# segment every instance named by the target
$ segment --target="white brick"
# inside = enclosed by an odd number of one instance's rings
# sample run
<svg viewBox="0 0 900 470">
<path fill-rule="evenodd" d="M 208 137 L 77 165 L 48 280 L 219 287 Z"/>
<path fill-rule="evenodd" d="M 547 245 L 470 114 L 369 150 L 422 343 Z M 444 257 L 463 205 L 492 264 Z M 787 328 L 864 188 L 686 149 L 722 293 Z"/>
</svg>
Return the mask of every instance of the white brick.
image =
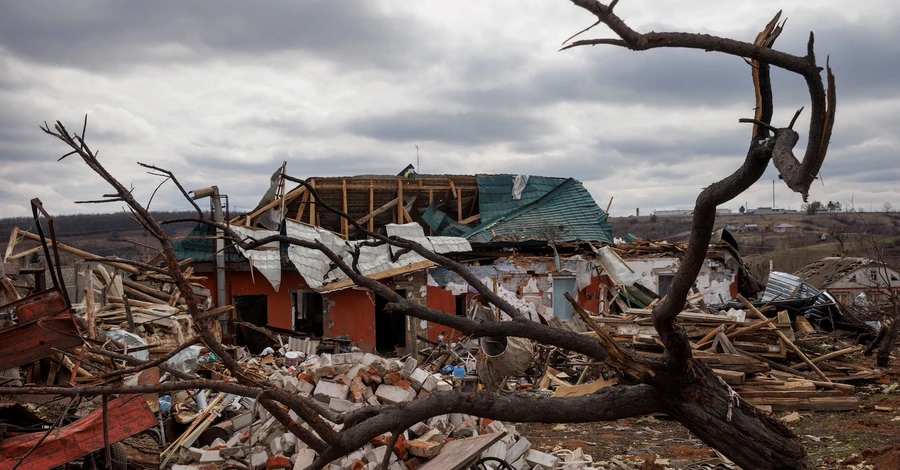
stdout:
<svg viewBox="0 0 900 470">
<path fill-rule="evenodd" d="M 525 460 L 533 467 L 540 466 L 547 469 L 552 469 L 559 462 L 559 458 L 555 456 L 531 449 L 525 454 Z"/>
<path fill-rule="evenodd" d="M 311 449 L 301 449 L 295 456 L 293 470 L 304 470 L 314 462 L 316 458 L 316 453 Z"/>
<path fill-rule="evenodd" d="M 334 382 L 324 380 L 320 380 L 316 386 L 313 395 L 318 400 L 326 403 L 332 398 L 346 399 L 349 392 L 349 387 L 345 385 Z"/>
<path fill-rule="evenodd" d="M 376 390 L 375 395 L 381 402 L 389 404 L 394 404 L 411 401 L 414 396 L 410 396 L 409 391 L 396 386 L 381 384 Z"/>
</svg>

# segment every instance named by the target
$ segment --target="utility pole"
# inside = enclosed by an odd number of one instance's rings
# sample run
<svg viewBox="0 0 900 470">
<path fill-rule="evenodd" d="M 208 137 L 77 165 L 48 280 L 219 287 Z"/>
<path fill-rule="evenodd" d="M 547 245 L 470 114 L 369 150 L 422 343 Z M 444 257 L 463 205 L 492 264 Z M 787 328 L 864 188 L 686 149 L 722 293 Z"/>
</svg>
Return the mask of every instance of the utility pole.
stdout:
<svg viewBox="0 0 900 470">
<path fill-rule="evenodd" d="M 775 202 L 775 181 L 773 178 L 772 183 L 772 199 L 773 197 L 772 207 L 773 211 L 776 207 Z"/>
</svg>

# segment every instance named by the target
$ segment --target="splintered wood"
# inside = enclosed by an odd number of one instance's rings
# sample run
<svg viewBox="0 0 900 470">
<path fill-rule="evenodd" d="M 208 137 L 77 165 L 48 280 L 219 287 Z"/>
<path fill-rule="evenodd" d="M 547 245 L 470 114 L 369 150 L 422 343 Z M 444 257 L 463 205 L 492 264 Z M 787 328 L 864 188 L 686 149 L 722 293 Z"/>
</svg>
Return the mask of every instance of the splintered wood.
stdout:
<svg viewBox="0 0 900 470">
<path fill-rule="evenodd" d="M 690 338 L 695 359 L 704 363 L 719 377 L 748 402 L 767 411 L 799 410 L 808 411 L 834 411 L 857 410 L 860 401 L 854 396 L 855 384 L 879 378 L 880 372 L 859 365 L 848 359 L 849 355 L 861 352 L 863 348 L 835 343 L 832 351 L 814 343 L 833 339 L 827 336 L 815 336 L 815 331 L 803 317 L 799 316 L 792 322 L 787 312 L 774 312 L 770 319 L 750 304 L 747 310 L 733 310 L 725 314 L 714 314 L 688 305 L 689 309 L 678 315 L 678 321 Z M 653 326 L 651 309 L 625 308 L 623 314 L 605 313 L 591 316 L 591 320 L 618 343 L 646 355 L 660 355 L 664 349 Z M 539 387 L 548 388 L 558 387 L 556 394 L 569 390 L 588 390 L 585 385 L 573 386 L 554 369 L 549 367 Z M 589 384 L 593 389 L 609 385 L 601 378 Z M 587 331 L 580 334 L 597 337 L 597 332 Z M 557 324 L 550 325 L 562 329 L 570 324 Z M 614 303 L 605 296 L 602 300 L 608 305 Z M 568 357 L 569 363 L 576 362 L 576 357 Z"/>
</svg>

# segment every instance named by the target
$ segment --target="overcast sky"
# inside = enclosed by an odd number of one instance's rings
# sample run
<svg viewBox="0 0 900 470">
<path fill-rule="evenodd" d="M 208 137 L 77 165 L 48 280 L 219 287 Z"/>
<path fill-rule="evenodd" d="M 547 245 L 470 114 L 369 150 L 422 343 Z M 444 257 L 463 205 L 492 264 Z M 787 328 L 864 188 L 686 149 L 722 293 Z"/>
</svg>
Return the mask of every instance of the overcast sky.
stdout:
<svg viewBox="0 0 900 470">
<path fill-rule="evenodd" d="M 691 207 L 699 189 L 735 170 L 746 152 L 750 129 L 737 118 L 752 117 L 754 101 L 749 66 L 740 58 L 697 51 L 660 50 L 638 53 L 606 45 L 558 52 L 562 40 L 593 23 L 594 17 L 565 0 L 417 1 L 385 0 L 337 1 L 5 1 L 0 16 L 0 217 L 28 215 L 28 200 L 39 196 L 51 213 L 114 211 L 116 206 L 78 206 L 72 201 L 98 198 L 109 189 L 75 157 L 56 162 L 67 149 L 37 129 L 42 122 L 58 120 L 79 131 L 83 114 L 89 114 L 88 142 L 100 151 L 100 160 L 145 202 L 160 180 L 137 168 L 137 160 L 172 169 L 189 189 L 217 184 L 238 211 L 254 207 L 267 188 L 269 175 L 286 160 L 289 174 L 297 177 L 397 173 L 420 154 L 420 173 L 512 173 L 579 178 L 603 207 L 613 197 L 612 215 Z M 789 20 L 776 48 L 803 55 L 809 30 L 814 30 L 820 64 L 830 54 L 838 85 L 838 113 L 829 155 L 809 196 L 813 200 L 851 202 L 858 208 L 879 210 L 888 200 L 900 208 L 897 123 L 900 118 L 900 41 L 897 30 L 900 3 L 878 0 L 842 1 L 624 0 L 616 12 L 639 32 L 677 30 L 717 34 L 749 41 L 780 8 Z M 798 107 L 808 105 L 808 94 L 799 76 L 775 72 L 775 125 L 785 125 Z M 772 166 L 758 184 L 725 207 L 772 206 Z M 177 209 L 189 207 L 168 184 L 155 196 L 152 209 Z M 776 206 L 800 209 L 801 198 L 776 182 Z M 600 25 L 584 37 L 609 37 L 611 33 Z M 807 112 L 798 127 L 805 138 Z"/>
</svg>

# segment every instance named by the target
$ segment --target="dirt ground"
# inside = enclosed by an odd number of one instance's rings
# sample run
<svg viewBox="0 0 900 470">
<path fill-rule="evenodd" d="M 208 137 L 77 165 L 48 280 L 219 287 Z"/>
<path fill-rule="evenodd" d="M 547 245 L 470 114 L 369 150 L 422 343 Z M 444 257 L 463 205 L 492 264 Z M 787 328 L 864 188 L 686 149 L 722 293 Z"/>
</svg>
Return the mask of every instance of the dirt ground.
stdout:
<svg viewBox="0 0 900 470">
<path fill-rule="evenodd" d="M 663 414 L 601 423 L 568 424 L 518 423 L 515 428 L 528 439 L 537 450 L 548 452 L 560 447 L 572 450 L 579 447 L 596 462 L 606 462 L 596 467 L 620 470 L 624 468 L 641 469 L 645 461 L 655 456 L 657 465 L 644 467 L 656 469 L 671 468 L 679 469 L 706 463 L 711 468 L 739 468 L 735 466 L 714 466 L 724 460 L 683 427 Z M 887 386 L 900 380 L 900 366 L 894 365 L 878 383 L 859 386 L 856 394 L 860 399 L 860 410 L 849 412 L 800 412 L 800 420 L 786 424 L 804 441 L 813 469 L 900 470 L 900 390 L 889 394 L 882 393 Z M 784 417 L 789 412 L 775 412 L 776 417 Z M 899 362 L 896 356 L 891 363 Z"/>
</svg>

